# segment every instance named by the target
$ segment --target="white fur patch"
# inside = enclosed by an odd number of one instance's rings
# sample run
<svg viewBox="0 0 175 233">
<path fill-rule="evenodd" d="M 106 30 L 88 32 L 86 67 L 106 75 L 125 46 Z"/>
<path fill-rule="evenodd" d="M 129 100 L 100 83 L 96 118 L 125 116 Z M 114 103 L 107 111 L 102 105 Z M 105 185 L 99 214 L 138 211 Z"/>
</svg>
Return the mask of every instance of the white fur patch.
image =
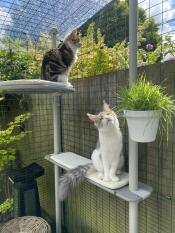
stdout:
<svg viewBox="0 0 175 233">
<path fill-rule="evenodd" d="M 74 63 L 77 59 L 77 53 L 78 49 L 77 46 L 76 46 L 72 43 L 69 41 L 66 42 L 70 49 L 72 50 L 74 58 Z"/>
<path fill-rule="evenodd" d="M 92 154 L 91 158 L 93 162 L 93 164 L 99 175 L 103 181 L 107 182 L 111 181 L 115 182 L 119 181 L 119 178 L 117 174 L 119 173 L 122 168 L 124 164 L 124 158 L 122 154 L 122 149 L 123 145 L 122 140 L 122 134 L 119 127 L 119 123 L 117 118 L 114 114 L 114 116 L 110 116 L 111 118 L 109 122 L 108 121 L 109 115 L 107 115 L 101 120 L 100 127 L 97 127 L 99 132 L 99 137 L 100 147 L 95 149 Z"/>
</svg>

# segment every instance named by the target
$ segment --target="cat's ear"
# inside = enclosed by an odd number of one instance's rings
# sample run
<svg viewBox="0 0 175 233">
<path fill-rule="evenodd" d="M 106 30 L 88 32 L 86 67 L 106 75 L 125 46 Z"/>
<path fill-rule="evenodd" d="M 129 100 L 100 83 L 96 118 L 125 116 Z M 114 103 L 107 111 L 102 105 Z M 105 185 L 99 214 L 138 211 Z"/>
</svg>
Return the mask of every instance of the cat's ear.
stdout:
<svg viewBox="0 0 175 233">
<path fill-rule="evenodd" d="M 77 31 L 78 33 L 77 29 L 74 29 L 72 32 L 73 35 L 77 35 Z"/>
<path fill-rule="evenodd" d="M 109 103 L 108 105 L 107 103 L 104 99 L 103 102 L 103 110 L 107 112 L 110 111 Z"/>
<path fill-rule="evenodd" d="M 98 119 L 98 115 L 95 115 L 87 113 L 88 118 L 93 122 L 96 122 Z"/>
</svg>

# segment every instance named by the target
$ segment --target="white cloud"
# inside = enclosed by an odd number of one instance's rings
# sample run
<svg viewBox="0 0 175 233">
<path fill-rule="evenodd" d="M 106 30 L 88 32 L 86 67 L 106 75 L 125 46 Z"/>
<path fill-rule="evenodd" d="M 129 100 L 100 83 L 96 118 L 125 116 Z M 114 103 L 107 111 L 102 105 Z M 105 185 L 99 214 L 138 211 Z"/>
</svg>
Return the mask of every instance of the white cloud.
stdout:
<svg viewBox="0 0 175 233">
<path fill-rule="evenodd" d="M 1 21 L 0 30 L 0 38 L 2 38 L 5 34 L 5 30 L 10 24 L 11 26 L 12 20 L 11 15 L 7 12 L 4 10 L 7 8 L 0 7 L 0 23 Z"/>
<path fill-rule="evenodd" d="M 148 0 L 142 1 L 144 0 L 139 0 L 140 3 L 139 6 L 145 9 L 148 17 L 153 17 L 160 26 L 159 32 L 165 36 L 169 33 L 171 33 L 172 38 L 175 40 L 175 21 L 172 20 L 175 19 L 175 9 L 173 9 L 174 0 L 170 0 L 164 1 L 162 4 L 162 0 Z M 163 58 L 162 62 L 174 59 L 175 55 L 174 53 L 174 57 L 168 53 L 167 53 L 165 57 Z"/>
<path fill-rule="evenodd" d="M 170 0 L 164 1 L 162 4 L 162 0 L 148 0 L 142 1 L 144 0 L 139 0 L 139 6 L 145 9 L 148 17 L 153 17 L 160 26 L 159 32 L 162 34 L 165 34 L 175 30 L 175 20 L 174 23 L 170 23 L 171 20 L 175 18 L 175 8 L 174 10 L 172 6 L 174 0 Z M 175 32 L 173 36 L 175 39 Z"/>
</svg>

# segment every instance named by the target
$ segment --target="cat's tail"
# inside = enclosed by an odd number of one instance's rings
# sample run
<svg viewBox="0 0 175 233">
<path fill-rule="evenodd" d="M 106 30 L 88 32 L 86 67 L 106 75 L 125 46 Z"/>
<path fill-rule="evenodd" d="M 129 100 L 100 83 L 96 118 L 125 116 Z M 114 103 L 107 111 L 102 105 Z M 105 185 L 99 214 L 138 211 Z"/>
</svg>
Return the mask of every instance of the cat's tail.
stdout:
<svg viewBox="0 0 175 233">
<path fill-rule="evenodd" d="M 93 166 L 92 164 L 88 164 L 83 166 L 78 166 L 78 167 L 69 171 L 62 176 L 59 181 L 59 200 L 63 201 L 73 189 L 79 185 L 80 183 L 84 181 L 86 174 L 93 170 Z"/>
</svg>

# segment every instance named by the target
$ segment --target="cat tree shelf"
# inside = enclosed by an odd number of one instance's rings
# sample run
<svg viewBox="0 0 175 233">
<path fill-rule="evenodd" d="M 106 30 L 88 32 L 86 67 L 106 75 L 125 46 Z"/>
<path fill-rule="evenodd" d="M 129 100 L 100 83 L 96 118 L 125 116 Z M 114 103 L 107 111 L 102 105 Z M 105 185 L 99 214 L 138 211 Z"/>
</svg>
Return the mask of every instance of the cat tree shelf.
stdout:
<svg viewBox="0 0 175 233">
<path fill-rule="evenodd" d="M 22 93 L 35 94 L 36 93 L 40 94 L 55 93 L 60 94 L 74 91 L 74 88 L 66 85 L 62 83 L 56 82 L 47 81 L 38 79 L 29 80 L 25 79 L 23 80 L 18 80 L 4 81 L 0 81 L 0 90 L 1 92 L 10 93 Z"/>
<path fill-rule="evenodd" d="M 121 177 L 120 178 L 119 185 L 117 189 L 113 189 L 112 186 L 112 182 L 105 182 L 98 179 L 92 175 L 93 176 L 86 176 L 86 180 L 94 185 L 128 202 L 138 202 L 143 200 L 147 198 L 151 195 L 152 191 L 151 187 L 145 184 L 141 183 L 139 183 L 139 187 L 137 191 L 133 192 L 132 193 L 129 189 L 128 182 L 128 173 L 122 173 Z M 65 152 L 67 153 L 53 154 L 45 156 L 45 159 L 49 161 L 55 165 L 66 170 L 69 170 L 75 168 L 80 165 L 86 165 L 91 163 L 93 162 L 89 159 L 85 158 L 81 156 L 71 152 Z M 109 188 L 110 186 L 111 184 L 111 188 Z"/>
</svg>

